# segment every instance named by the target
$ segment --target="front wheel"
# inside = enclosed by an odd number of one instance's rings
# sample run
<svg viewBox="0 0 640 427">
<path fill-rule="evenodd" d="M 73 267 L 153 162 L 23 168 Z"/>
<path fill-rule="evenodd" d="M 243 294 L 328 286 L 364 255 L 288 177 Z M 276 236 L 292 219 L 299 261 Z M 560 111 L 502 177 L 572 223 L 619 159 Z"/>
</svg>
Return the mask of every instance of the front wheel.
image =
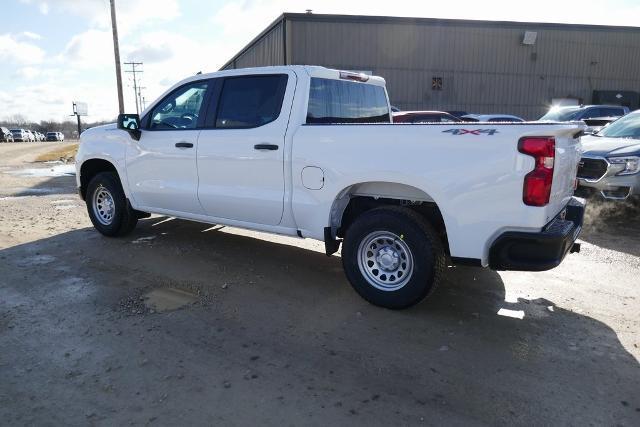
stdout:
<svg viewBox="0 0 640 427">
<path fill-rule="evenodd" d="M 438 235 L 429 223 L 421 216 L 411 209 L 402 207 L 381 207 L 366 212 L 357 218 L 347 230 L 342 250 L 342 261 L 346 276 L 358 294 L 371 303 L 383 307 L 393 309 L 402 309 L 418 303 L 435 289 L 445 265 L 444 249 Z"/>
<path fill-rule="evenodd" d="M 87 188 L 86 199 L 88 214 L 95 228 L 102 234 L 109 237 L 126 235 L 134 229 L 138 220 L 138 216 L 128 203 L 117 174 L 110 172 L 101 172 L 94 177 L 90 182 Z"/>
</svg>

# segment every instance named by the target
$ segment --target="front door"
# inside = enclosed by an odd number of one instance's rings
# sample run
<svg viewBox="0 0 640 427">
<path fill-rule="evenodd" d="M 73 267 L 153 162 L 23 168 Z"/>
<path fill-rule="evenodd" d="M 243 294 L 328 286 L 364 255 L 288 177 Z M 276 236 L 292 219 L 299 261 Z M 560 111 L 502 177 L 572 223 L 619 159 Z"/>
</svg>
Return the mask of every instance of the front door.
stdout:
<svg viewBox="0 0 640 427">
<path fill-rule="evenodd" d="M 284 172 L 285 138 L 288 124 L 289 112 L 295 86 L 295 73 L 285 74 L 255 74 L 225 78 L 220 81 L 214 93 L 206 128 L 201 131 L 198 143 L 198 167 L 199 181 L 198 196 L 207 215 L 214 217 L 268 225 L 277 225 L 281 221 L 284 203 Z"/>
<path fill-rule="evenodd" d="M 204 101 L 209 85 L 209 81 L 199 81 L 186 84 L 173 91 L 154 107 L 152 111 L 142 121 L 141 138 L 135 143 L 130 144 L 127 150 L 126 161 L 127 176 L 132 196 L 138 207 L 154 211 L 160 210 L 196 214 L 204 213 L 197 196 L 198 175 L 197 170 L 197 151 L 198 139 L 204 120 Z"/>
</svg>

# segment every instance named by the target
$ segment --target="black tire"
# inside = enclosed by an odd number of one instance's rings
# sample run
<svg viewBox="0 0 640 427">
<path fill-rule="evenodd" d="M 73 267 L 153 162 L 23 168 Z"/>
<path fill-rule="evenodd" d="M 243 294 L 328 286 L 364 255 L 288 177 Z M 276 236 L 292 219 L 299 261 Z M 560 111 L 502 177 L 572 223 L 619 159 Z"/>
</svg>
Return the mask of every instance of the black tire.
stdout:
<svg viewBox="0 0 640 427">
<path fill-rule="evenodd" d="M 117 174 L 114 172 L 101 172 L 92 178 L 87 188 L 86 197 L 87 210 L 92 223 L 97 230 L 102 234 L 110 237 L 123 236 L 131 232 L 135 227 L 138 220 L 138 216 L 128 203 Z M 106 221 L 100 217 L 99 209 L 93 209 L 96 202 L 96 192 L 103 189 L 106 190 L 110 195 L 112 199 L 114 208 L 110 221 Z"/>
<path fill-rule="evenodd" d="M 416 304 L 432 293 L 436 288 L 445 265 L 445 255 L 441 240 L 427 220 L 413 210 L 403 207 L 391 206 L 372 209 L 359 216 L 347 230 L 342 249 L 342 262 L 346 276 L 357 293 L 372 304 L 391 309 L 403 309 Z M 373 239 L 372 245 L 379 242 L 374 235 L 379 232 L 391 233 L 399 237 L 392 244 L 381 242 L 387 246 L 384 250 L 393 250 L 393 254 L 402 254 L 409 250 L 407 254 L 413 262 L 412 272 L 405 274 L 404 283 L 399 289 L 386 288 L 380 289 L 384 284 L 375 285 L 366 275 L 367 267 L 359 262 L 361 243 L 364 248 L 373 247 L 365 244 Z M 401 280 L 393 275 L 393 270 L 377 270 L 392 278 Z M 376 249 L 362 251 L 365 258 Z M 380 255 L 382 248 L 381 246 L 376 255 Z M 366 263 L 371 263 L 374 258 L 370 258 Z M 375 274 L 375 265 L 371 274 Z M 395 285 L 400 287 L 400 281 Z M 403 259 L 394 256 L 394 259 Z"/>
</svg>

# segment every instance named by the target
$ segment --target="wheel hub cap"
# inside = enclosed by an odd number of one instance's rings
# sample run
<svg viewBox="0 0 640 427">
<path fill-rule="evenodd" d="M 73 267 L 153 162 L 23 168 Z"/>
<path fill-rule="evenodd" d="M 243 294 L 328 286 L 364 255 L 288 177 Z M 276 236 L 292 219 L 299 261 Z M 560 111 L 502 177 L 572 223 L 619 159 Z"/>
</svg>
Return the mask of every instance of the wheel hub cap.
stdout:
<svg viewBox="0 0 640 427">
<path fill-rule="evenodd" d="M 396 234 L 386 231 L 376 231 L 365 237 L 359 246 L 358 253 L 358 263 L 361 273 L 372 286 L 385 291 L 395 291 L 405 286 L 412 276 L 413 268 L 413 257 L 409 246 Z"/>
<path fill-rule="evenodd" d="M 94 193 L 93 202 L 93 210 L 96 218 L 102 225 L 109 225 L 112 223 L 115 212 L 115 203 L 113 197 L 109 191 L 109 190 L 103 187 L 98 187 Z"/>
</svg>

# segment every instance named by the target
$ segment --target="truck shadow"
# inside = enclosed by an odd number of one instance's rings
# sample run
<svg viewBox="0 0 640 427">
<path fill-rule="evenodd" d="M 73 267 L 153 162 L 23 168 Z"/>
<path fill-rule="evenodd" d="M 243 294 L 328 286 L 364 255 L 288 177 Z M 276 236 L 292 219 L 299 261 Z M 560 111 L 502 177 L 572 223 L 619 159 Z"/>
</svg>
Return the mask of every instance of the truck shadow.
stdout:
<svg viewBox="0 0 640 427">
<path fill-rule="evenodd" d="M 214 317 L 229 329 L 229 334 L 260 345 L 274 372 L 295 360 L 300 373 L 316 373 L 319 384 L 338 389 L 348 383 L 355 389 L 348 395 L 375 394 L 402 407 L 446 404 L 455 413 L 475 422 L 561 424 L 634 424 L 640 417 L 639 385 L 640 364 L 624 347 L 614 330 L 601 321 L 545 299 L 506 301 L 507 291 L 501 275 L 493 271 L 470 268 L 449 268 L 443 284 L 428 300 L 408 310 L 392 311 L 374 307 L 361 300 L 351 289 L 343 275 L 339 257 L 295 246 L 296 241 L 275 242 L 224 232 L 217 228 L 184 221 L 153 218 L 141 222 L 131 237 L 109 240 L 88 229 L 77 230 L 0 251 L 0 274 L 15 274 L 19 281 L 5 281 L 0 287 L 22 294 L 50 292 L 57 287 L 74 286 L 74 290 L 58 293 L 65 296 L 77 291 L 77 283 L 55 279 L 65 268 L 76 276 L 90 278 L 92 304 L 83 304 L 84 310 L 111 310 L 133 288 L 146 289 L 163 284 L 196 283 L 202 291 L 215 295 L 214 311 L 183 310 L 158 319 L 173 338 L 163 338 L 168 366 L 190 347 L 197 348 Z M 48 254 L 61 262 L 38 264 L 38 274 L 47 276 L 46 286 L 27 275 L 28 261 Z M 77 320 L 78 332 L 84 331 L 94 311 Z M 187 393 L 172 398 L 185 403 L 192 399 Z M 54 311 L 59 304 L 49 296 L 47 302 Z M 193 313 L 190 322 L 178 321 L 189 312 Z M 148 381 L 140 371 L 141 382 Z"/>
</svg>

